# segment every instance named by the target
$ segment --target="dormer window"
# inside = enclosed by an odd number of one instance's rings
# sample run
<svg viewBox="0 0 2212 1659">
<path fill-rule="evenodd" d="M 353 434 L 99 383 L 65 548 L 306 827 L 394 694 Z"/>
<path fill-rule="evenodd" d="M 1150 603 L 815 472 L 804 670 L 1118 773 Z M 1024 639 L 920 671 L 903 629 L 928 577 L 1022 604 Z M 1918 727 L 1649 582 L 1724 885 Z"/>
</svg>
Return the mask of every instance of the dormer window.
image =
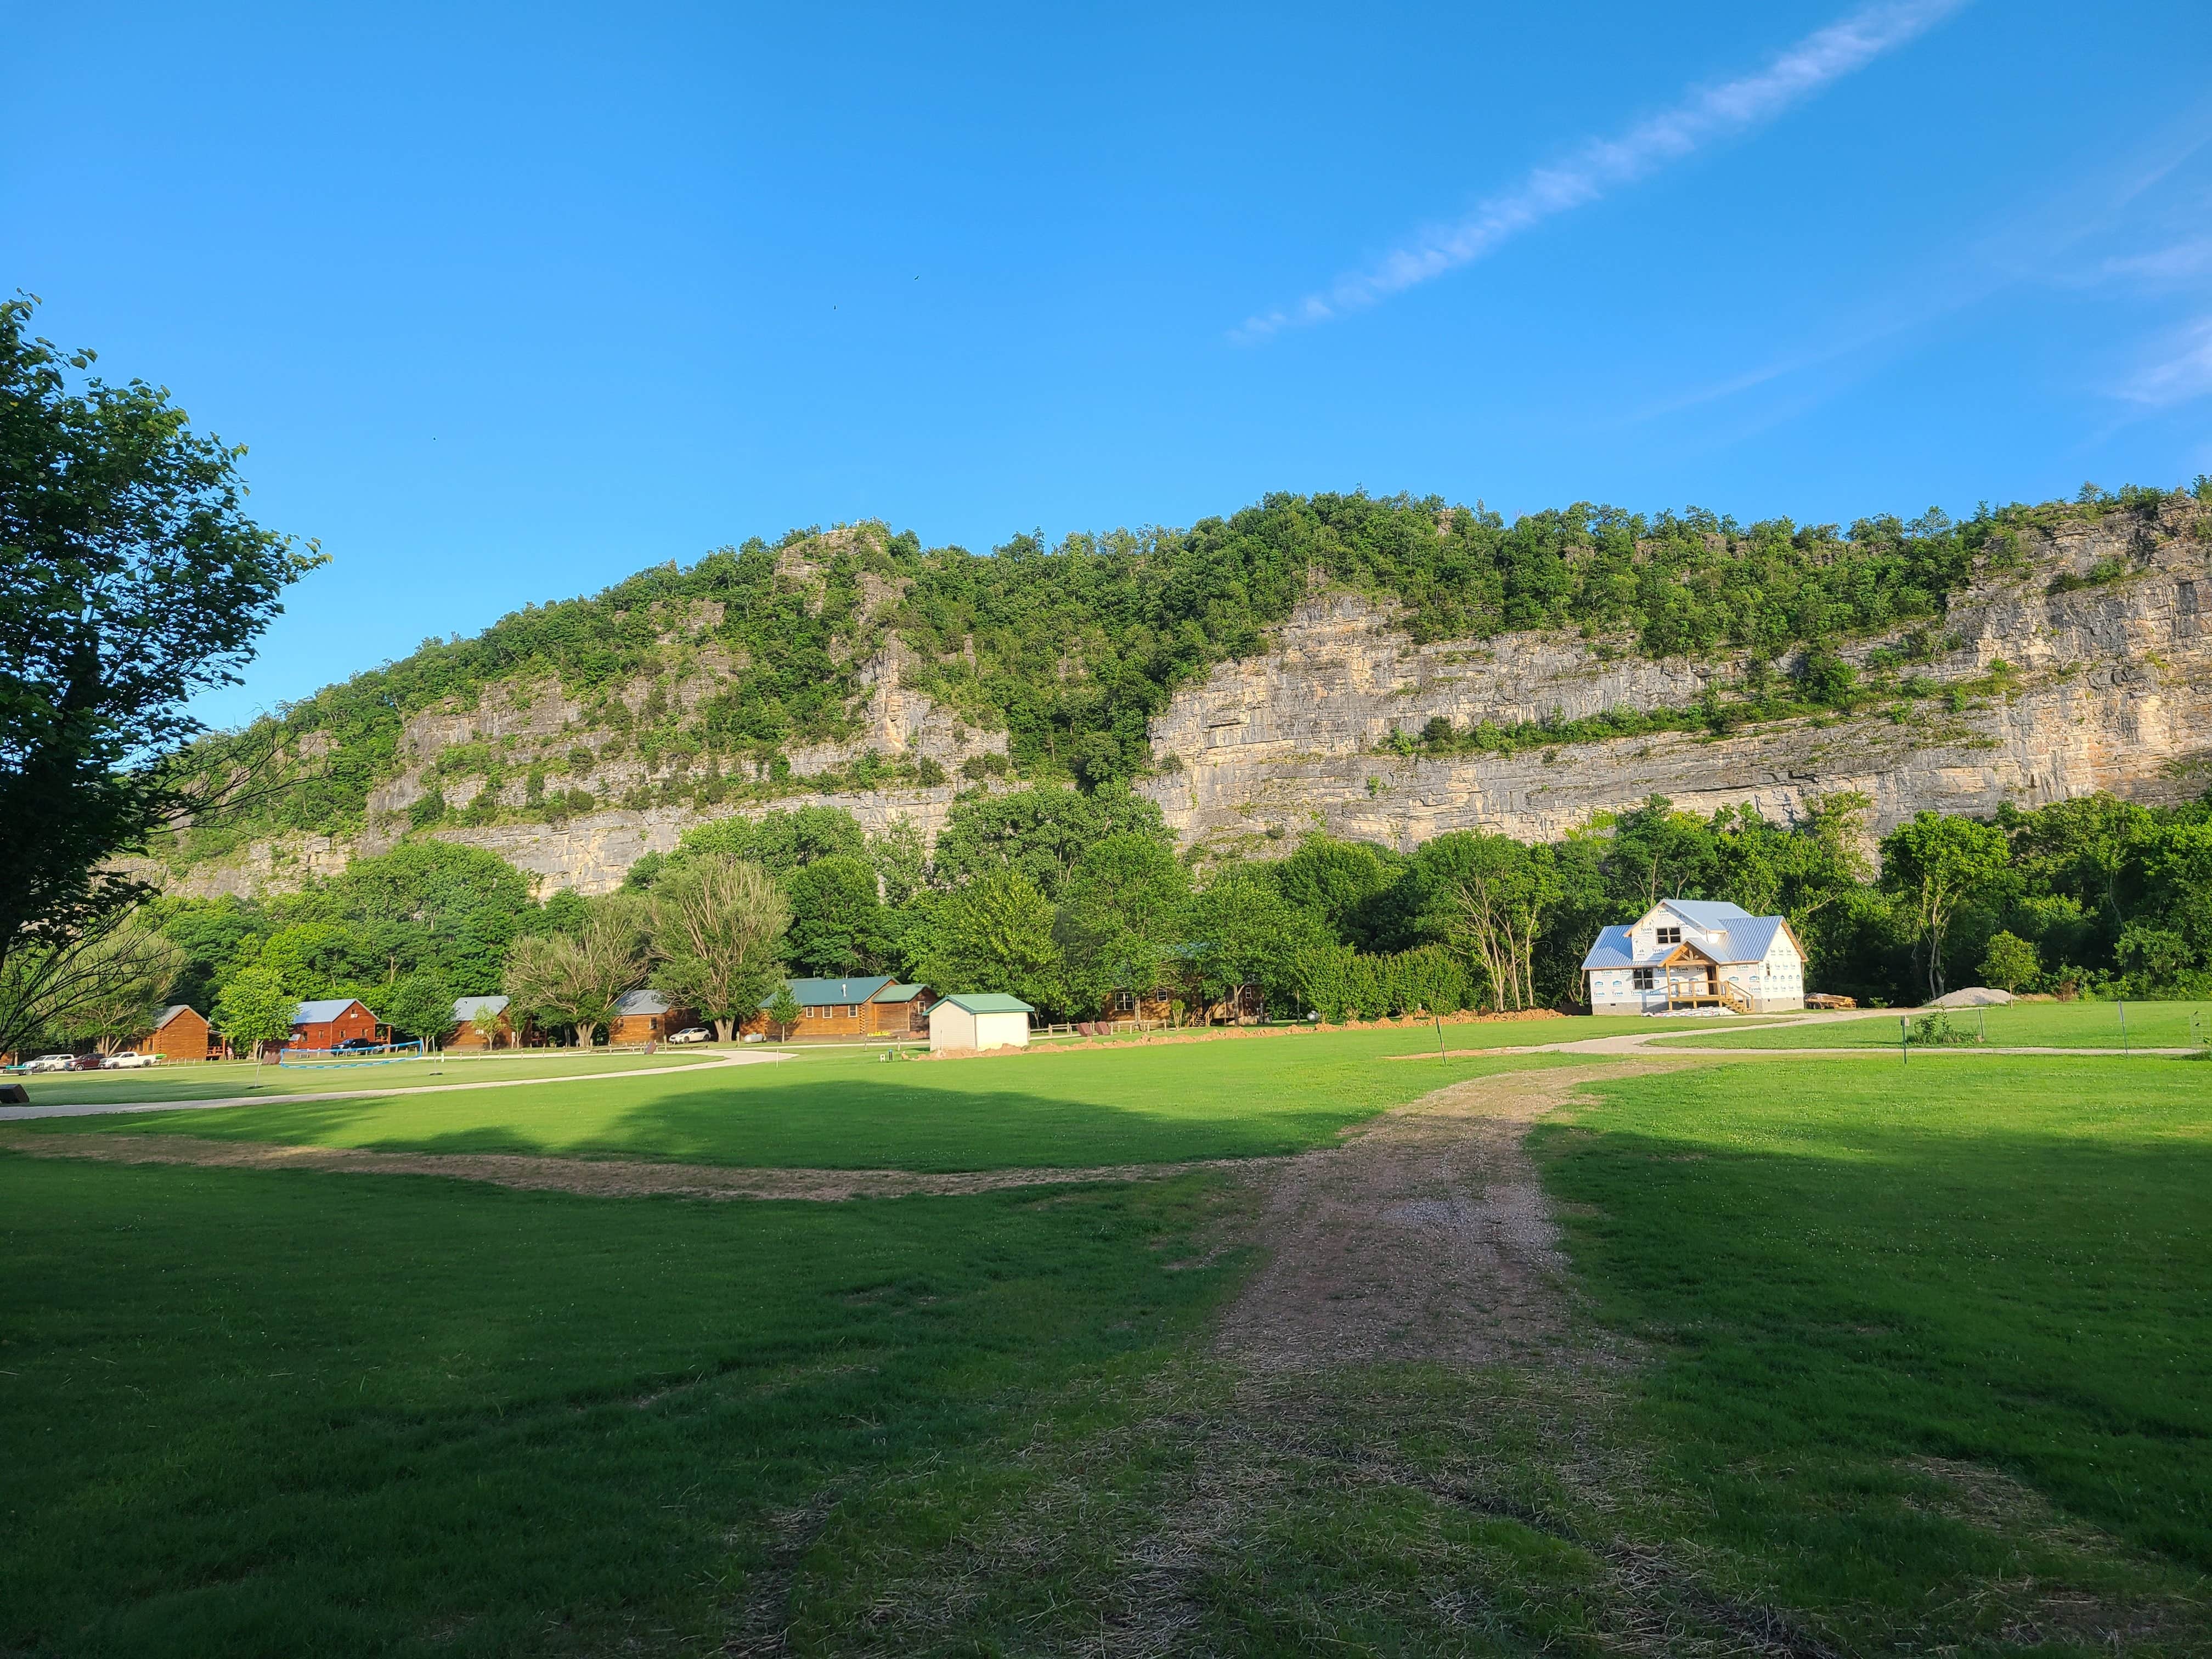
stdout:
<svg viewBox="0 0 2212 1659">
<path fill-rule="evenodd" d="M 1682 929 L 1679 925 L 1672 926 L 1661 926 L 1656 929 L 1656 943 L 1661 945 L 1679 945 L 1682 941 Z"/>
</svg>

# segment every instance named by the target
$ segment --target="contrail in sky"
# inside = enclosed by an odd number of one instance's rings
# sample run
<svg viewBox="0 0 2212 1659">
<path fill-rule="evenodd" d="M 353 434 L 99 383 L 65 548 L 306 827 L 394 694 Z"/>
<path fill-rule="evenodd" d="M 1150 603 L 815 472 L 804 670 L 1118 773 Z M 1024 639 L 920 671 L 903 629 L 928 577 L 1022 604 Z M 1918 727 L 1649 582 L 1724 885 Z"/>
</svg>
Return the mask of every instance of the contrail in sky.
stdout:
<svg viewBox="0 0 2212 1659">
<path fill-rule="evenodd" d="M 1562 161 L 1534 169 L 1514 187 L 1484 202 L 1466 220 L 1420 236 L 1369 270 L 1349 274 L 1290 307 L 1249 319 L 1231 337 L 1244 343 L 1261 339 L 1285 329 L 1328 321 L 1483 258 L 1510 240 L 1544 221 L 1601 198 L 1614 188 L 1639 180 L 1706 145 L 1761 125 L 1838 80 L 1914 40 L 1967 3 L 1970 0 L 1886 0 L 1821 28 L 1784 51 L 1760 70 L 1692 95 L 1614 137 L 1590 141 Z"/>
</svg>

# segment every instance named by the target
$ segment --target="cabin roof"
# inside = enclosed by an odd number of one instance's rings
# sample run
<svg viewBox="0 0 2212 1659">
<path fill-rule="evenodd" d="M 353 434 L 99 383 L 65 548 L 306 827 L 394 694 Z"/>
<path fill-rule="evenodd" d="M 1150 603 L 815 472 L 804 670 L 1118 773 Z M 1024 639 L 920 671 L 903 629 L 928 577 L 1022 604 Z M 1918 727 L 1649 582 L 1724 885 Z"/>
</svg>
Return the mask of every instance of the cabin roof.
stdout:
<svg viewBox="0 0 2212 1659">
<path fill-rule="evenodd" d="M 878 994 L 896 982 L 890 975 L 842 978 L 800 978 L 787 981 L 793 997 L 802 1006 L 863 1004 L 878 998 Z"/>
<path fill-rule="evenodd" d="M 361 1006 L 365 1012 L 369 1012 L 356 999 L 326 999 L 300 1002 L 295 1011 L 291 1022 L 294 1025 L 327 1023 L 340 1017 L 351 1008 Z"/>
</svg>

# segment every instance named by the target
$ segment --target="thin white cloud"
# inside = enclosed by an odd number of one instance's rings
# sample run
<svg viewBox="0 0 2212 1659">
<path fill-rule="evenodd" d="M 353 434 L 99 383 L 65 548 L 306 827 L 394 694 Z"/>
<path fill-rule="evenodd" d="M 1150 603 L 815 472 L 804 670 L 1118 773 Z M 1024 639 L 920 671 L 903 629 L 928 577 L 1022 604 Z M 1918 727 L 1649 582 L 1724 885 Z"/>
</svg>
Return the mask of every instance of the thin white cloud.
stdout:
<svg viewBox="0 0 2212 1659">
<path fill-rule="evenodd" d="M 1835 82 L 1918 37 L 1970 0 L 1883 0 L 1806 37 L 1754 73 L 1696 94 L 1614 137 L 1590 141 L 1562 162 L 1534 169 L 1517 185 L 1486 201 L 1461 222 L 1425 234 L 1367 270 L 1348 274 L 1292 306 L 1248 319 L 1232 337 L 1254 342 L 1288 328 L 1321 323 L 1362 308 L 1483 258 L 1524 230 L 1638 180 L 1714 142 L 1762 125 Z"/>
<path fill-rule="evenodd" d="M 2184 283 L 2212 271 L 2212 236 L 2199 236 L 2148 252 L 2106 258 L 2100 265 L 2099 274 L 2106 278 L 2130 278 L 2155 285 Z"/>
<path fill-rule="evenodd" d="M 2155 358 L 2114 391 L 2118 398 L 2151 408 L 2168 408 L 2212 393 L 2212 316 L 2200 318 L 2168 337 Z"/>
</svg>

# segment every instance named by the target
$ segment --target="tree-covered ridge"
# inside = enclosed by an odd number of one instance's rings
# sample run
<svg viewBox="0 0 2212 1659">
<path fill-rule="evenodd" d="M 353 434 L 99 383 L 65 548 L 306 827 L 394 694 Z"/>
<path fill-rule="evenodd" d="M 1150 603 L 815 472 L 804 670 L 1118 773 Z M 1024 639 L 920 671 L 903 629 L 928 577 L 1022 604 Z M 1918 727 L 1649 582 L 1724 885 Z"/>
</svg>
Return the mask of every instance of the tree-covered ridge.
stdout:
<svg viewBox="0 0 2212 1659">
<path fill-rule="evenodd" d="M 1050 549 L 1035 534 L 1017 536 L 986 557 L 868 524 L 722 549 L 687 567 L 659 565 L 589 598 L 524 608 L 471 639 L 437 641 L 290 707 L 270 732 L 303 776 L 260 827 L 336 830 L 360 823 L 373 786 L 402 769 L 404 720 L 438 705 L 467 709 L 493 684 L 553 678 L 596 727 L 617 727 L 656 769 L 673 764 L 684 797 L 719 802 L 732 787 L 768 799 L 793 791 L 786 750 L 851 736 L 861 703 L 860 667 L 896 634 L 904 645 L 903 678 L 979 728 L 1006 731 L 1014 772 L 1094 786 L 1150 769 L 1146 722 L 1218 663 L 1255 653 L 1315 585 L 1349 587 L 1395 607 L 1417 641 L 1555 629 L 1657 656 L 1740 650 L 1760 665 L 1795 648 L 1935 621 L 1978 570 L 2018 564 L 2023 532 L 2116 512 L 2151 520 L 2181 493 L 2130 489 L 2116 496 L 2087 489 L 2077 502 L 1984 510 L 1960 524 L 1934 509 L 1911 521 L 1880 515 L 1840 528 L 1770 519 L 1748 525 L 1698 509 L 1647 516 L 1585 503 L 1516 519 L 1430 497 L 1282 494 L 1188 528 L 1069 536 Z M 566 814 L 612 804 L 573 785 L 531 793 L 528 811 Z M 842 781 L 869 787 L 902 776 L 889 756 Z M 672 688 L 703 674 L 719 689 L 689 705 Z M 234 737 L 210 745 L 211 763 L 242 745 Z M 558 772 L 557 756 L 519 763 Z"/>
</svg>

